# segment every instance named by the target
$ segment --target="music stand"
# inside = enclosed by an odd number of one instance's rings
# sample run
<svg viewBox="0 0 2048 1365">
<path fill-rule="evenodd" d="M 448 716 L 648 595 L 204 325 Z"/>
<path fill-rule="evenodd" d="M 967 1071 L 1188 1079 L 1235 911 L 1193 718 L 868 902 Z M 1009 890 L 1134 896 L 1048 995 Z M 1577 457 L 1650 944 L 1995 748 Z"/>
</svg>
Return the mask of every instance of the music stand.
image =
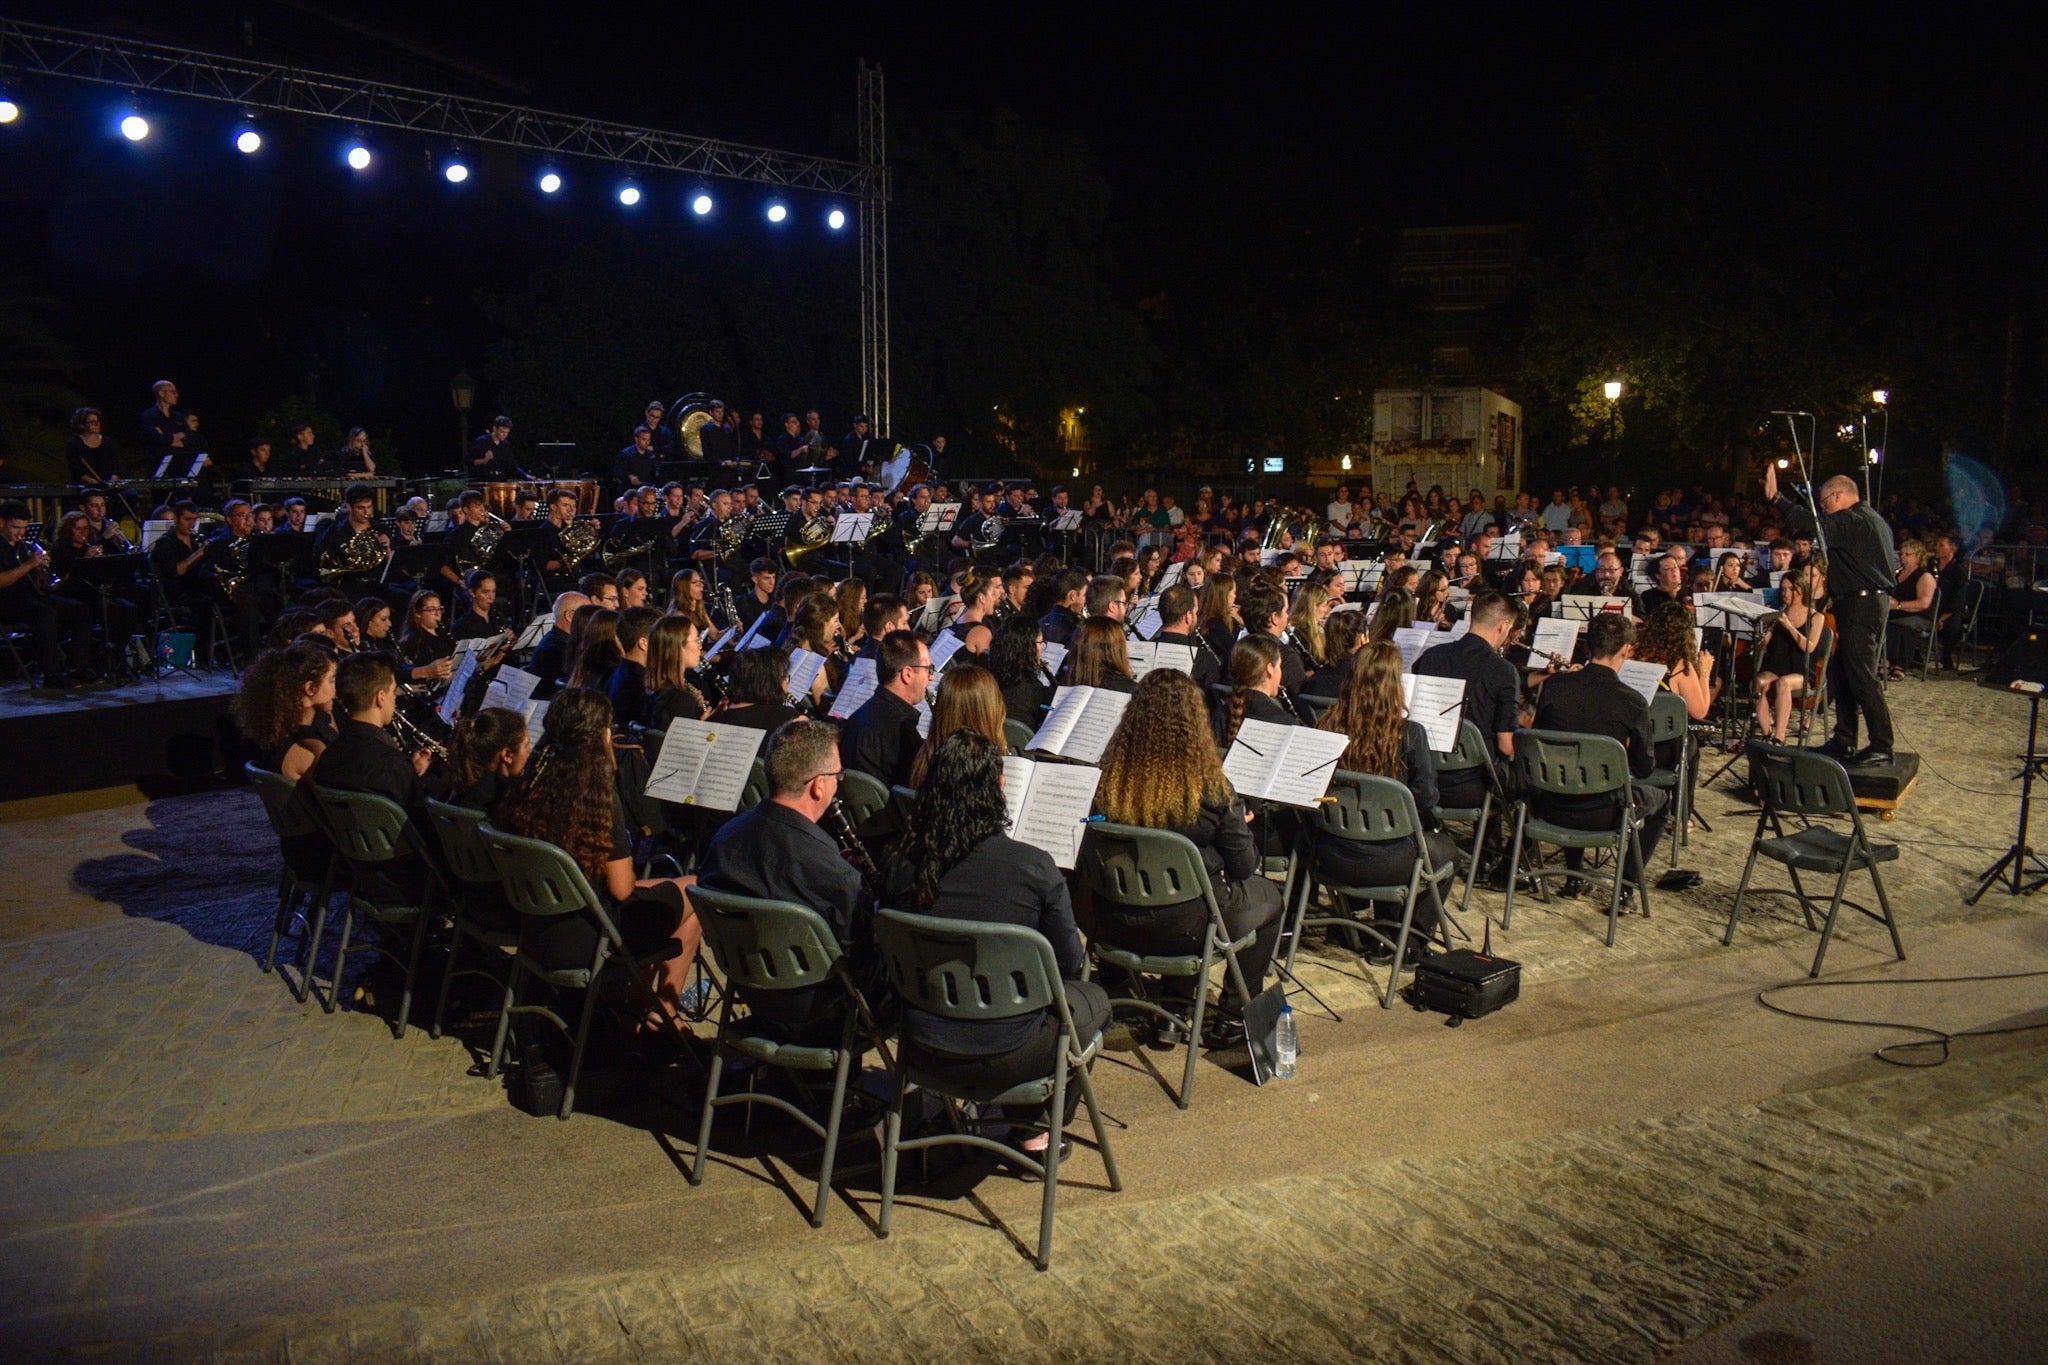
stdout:
<svg viewBox="0 0 2048 1365">
<path fill-rule="evenodd" d="M 515 579 L 520 595 L 518 615 L 526 617 L 532 615 L 534 598 L 538 595 L 529 584 L 529 573 L 545 591 L 546 585 L 540 566 L 545 560 L 546 553 L 553 548 L 555 529 L 550 521 L 542 519 L 525 522 L 514 522 L 498 543 L 498 553 L 510 559 L 515 564 Z"/>
<path fill-rule="evenodd" d="M 2039 631 L 2028 631 L 1980 677 L 1980 686 L 2027 695 L 2030 707 L 2027 746 L 2017 778 L 2022 784 L 2016 836 L 2012 845 L 2001 858 L 1981 875 L 1980 884 L 1964 903 L 1972 906 L 1994 885 L 2000 885 L 2011 895 L 2030 895 L 2048 883 L 2048 866 L 2032 849 L 2029 840 L 2032 789 L 2035 778 L 2048 768 L 2048 755 L 2039 754 L 2038 727 L 2044 686 L 2048 686 L 2048 650 Z"/>
<path fill-rule="evenodd" d="M 112 634 L 111 601 L 116 580 L 134 577 L 138 568 L 147 569 L 147 558 L 138 553 L 79 558 L 67 567 L 64 574 L 64 583 L 81 582 L 94 590 L 98 598 L 102 636 L 106 641 L 111 664 L 125 670 L 126 640 L 117 645 Z"/>
</svg>

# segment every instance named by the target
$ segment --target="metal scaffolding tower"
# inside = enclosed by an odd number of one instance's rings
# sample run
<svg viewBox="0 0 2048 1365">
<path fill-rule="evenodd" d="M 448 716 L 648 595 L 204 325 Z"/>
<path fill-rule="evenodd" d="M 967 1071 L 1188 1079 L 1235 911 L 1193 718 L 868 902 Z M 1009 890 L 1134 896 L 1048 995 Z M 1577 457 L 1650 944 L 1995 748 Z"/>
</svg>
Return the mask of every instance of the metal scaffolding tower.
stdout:
<svg viewBox="0 0 2048 1365">
<path fill-rule="evenodd" d="M 0 71 L 91 82 L 143 94 L 175 95 L 260 110 L 332 119 L 358 127 L 394 129 L 475 145 L 494 144 L 530 151 L 855 198 L 859 217 L 863 402 L 881 432 L 888 430 L 887 173 L 881 69 L 862 62 L 859 77 L 860 161 L 826 158 L 625 125 L 405 87 L 0 18 Z"/>
</svg>

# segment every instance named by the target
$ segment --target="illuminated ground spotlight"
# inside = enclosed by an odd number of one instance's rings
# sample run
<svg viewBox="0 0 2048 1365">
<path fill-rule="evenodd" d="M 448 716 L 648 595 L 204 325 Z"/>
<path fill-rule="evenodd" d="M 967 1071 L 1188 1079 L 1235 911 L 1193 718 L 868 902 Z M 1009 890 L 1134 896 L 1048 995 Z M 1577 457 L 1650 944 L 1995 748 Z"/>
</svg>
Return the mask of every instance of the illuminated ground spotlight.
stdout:
<svg viewBox="0 0 2048 1365">
<path fill-rule="evenodd" d="M 709 215 L 714 207 L 714 200 L 708 193 L 699 192 L 690 200 L 690 207 L 693 213 L 700 217 Z"/>
<path fill-rule="evenodd" d="M 788 211 L 786 206 L 779 202 L 774 202 L 769 205 L 766 211 L 766 217 L 771 223 L 780 224 L 788 218 Z"/>
<path fill-rule="evenodd" d="M 562 188 L 563 182 L 562 178 L 556 171 L 548 170 L 542 173 L 538 180 L 538 187 L 543 194 L 552 195 L 558 192 Z"/>
<path fill-rule="evenodd" d="M 150 135 L 151 125 L 144 117 L 136 113 L 130 113 L 123 117 L 118 126 L 123 137 L 132 142 L 141 142 Z"/>
<path fill-rule="evenodd" d="M 617 192 L 618 201 L 622 206 L 631 207 L 637 206 L 641 202 L 642 192 L 635 182 L 628 181 L 621 185 Z"/>
<path fill-rule="evenodd" d="M 835 231 L 842 230 L 847 223 L 847 216 L 844 211 L 838 208 L 832 208 L 826 216 L 826 221 L 829 228 Z"/>
</svg>

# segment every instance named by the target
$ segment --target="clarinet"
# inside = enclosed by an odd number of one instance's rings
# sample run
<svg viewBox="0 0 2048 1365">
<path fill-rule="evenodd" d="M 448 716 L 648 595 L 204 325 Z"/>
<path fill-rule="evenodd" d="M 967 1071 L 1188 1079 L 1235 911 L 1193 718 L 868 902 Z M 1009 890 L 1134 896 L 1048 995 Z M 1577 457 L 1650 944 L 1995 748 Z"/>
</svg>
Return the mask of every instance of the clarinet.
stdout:
<svg viewBox="0 0 2048 1365">
<path fill-rule="evenodd" d="M 865 894 L 871 899 L 880 897 L 881 875 L 873 860 L 859 839 L 839 799 L 835 796 L 818 822 L 832 835 L 839 846 L 843 857 L 861 875 Z"/>
</svg>

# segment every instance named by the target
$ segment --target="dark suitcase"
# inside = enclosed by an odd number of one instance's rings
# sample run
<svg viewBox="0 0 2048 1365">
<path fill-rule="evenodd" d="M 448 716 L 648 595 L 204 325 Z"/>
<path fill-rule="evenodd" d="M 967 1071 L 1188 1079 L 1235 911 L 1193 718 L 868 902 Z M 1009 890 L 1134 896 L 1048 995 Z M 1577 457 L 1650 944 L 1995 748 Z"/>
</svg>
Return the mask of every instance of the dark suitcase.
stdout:
<svg viewBox="0 0 2048 1365">
<path fill-rule="evenodd" d="M 1469 950 L 1461 949 L 1428 955 L 1416 967 L 1409 997 L 1415 1008 L 1449 1014 L 1448 1025 L 1456 1027 L 1465 1019 L 1482 1017 L 1515 1000 L 1519 996 L 1520 963 Z"/>
</svg>

